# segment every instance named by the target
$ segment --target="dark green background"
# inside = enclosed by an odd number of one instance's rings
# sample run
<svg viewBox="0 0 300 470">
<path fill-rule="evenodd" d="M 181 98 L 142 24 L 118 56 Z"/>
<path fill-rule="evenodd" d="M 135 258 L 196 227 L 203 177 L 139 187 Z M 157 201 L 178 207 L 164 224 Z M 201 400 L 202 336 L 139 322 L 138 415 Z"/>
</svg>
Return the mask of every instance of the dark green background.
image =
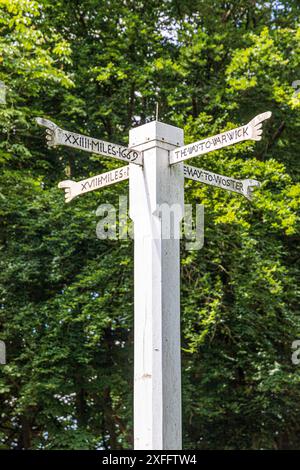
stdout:
<svg viewBox="0 0 300 470">
<path fill-rule="evenodd" d="M 291 84 L 300 78 L 299 1 L 129 0 L 46 0 L 40 1 L 0 0 L 0 80 L 7 85 L 7 103 L 0 105 L 0 218 L 1 222 L 0 281 L 0 339 L 7 343 L 7 365 L 0 367 L 0 448 L 30 449 L 123 449 L 132 448 L 133 338 L 133 246 L 131 240 L 97 240 L 95 230 L 99 218 L 94 214 L 100 203 L 118 204 L 118 196 L 128 194 L 127 182 L 79 197 L 67 205 L 56 183 L 69 177 L 79 180 L 119 166 L 117 161 L 66 148 L 47 149 L 43 130 L 34 123 L 37 115 L 54 120 L 60 127 L 126 145 L 129 128 L 155 118 L 155 101 L 159 102 L 161 121 L 184 128 L 186 144 L 245 123 L 261 112 L 271 110 L 274 116 L 265 123 L 262 142 L 249 141 L 194 159 L 192 164 L 236 178 L 255 178 L 263 182 L 251 204 L 242 196 L 190 181 L 186 183 L 186 202 L 205 204 L 205 246 L 199 251 L 186 251 L 182 242 L 182 349 L 184 449 L 300 449 L 300 365 L 291 364 L 292 342 L 299 338 L 299 215 L 300 195 L 299 174 L 300 100 Z"/>
</svg>

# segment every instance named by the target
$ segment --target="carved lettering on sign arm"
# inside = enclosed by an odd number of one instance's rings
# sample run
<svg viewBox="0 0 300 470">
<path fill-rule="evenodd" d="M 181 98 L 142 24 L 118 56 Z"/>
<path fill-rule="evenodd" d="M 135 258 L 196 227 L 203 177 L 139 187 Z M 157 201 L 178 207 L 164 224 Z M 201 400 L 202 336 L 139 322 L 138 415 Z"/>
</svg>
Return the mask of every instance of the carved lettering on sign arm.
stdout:
<svg viewBox="0 0 300 470">
<path fill-rule="evenodd" d="M 257 141 L 262 139 L 262 122 L 271 117 L 271 112 L 265 112 L 252 119 L 248 124 L 232 130 L 227 131 L 222 133 L 202 140 L 179 148 L 177 148 L 170 152 L 170 164 L 172 164 L 194 157 L 217 150 L 224 147 L 246 140 L 253 140 Z"/>
<path fill-rule="evenodd" d="M 46 127 L 46 139 L 49 147 L 60 145 L 68 146 L 74 148 L 122 160 L 141 165 L 143 164 L 143 153 L 139 151 L 119 145 L 79 134 L 61 129 L 55 124 L 53 122 L 43 118 L 37 118 L 37 123 L 42 126 Z"/>
<path fill-rule="evenodd" d="M 117 182 L 123 181 L 129 178 L 129 165 L 128 165 L 87 179 L 76 182 L 72 180 L 65 180 L 59 183 L 58 187 L 65 190 L 65 202 L 69 202 L 77 196 L 85 193 L 91 191 L 99 189 Z"/>
<path fill-rule="evenodd" d="M 260 183 L 256 180 L 252 179 L 236 180 L 238 179 L 231 178 L 211 172 L 204 170 L 200 168 L 187 165 L 184 165 L 184 176 L 191 179 L 210 185 L 216 186 L 220 188 L 242 194 L 248 199 L 251 200 L 252 198 L 252 192 L 254 187 L 259 187 Z"/>
</svg>

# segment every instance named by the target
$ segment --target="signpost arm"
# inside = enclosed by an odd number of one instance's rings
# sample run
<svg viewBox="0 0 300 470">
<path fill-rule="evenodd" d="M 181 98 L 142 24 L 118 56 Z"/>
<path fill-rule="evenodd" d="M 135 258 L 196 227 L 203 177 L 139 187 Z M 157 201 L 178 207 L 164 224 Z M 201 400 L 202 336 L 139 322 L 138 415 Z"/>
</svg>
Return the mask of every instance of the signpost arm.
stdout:
<svg viewBox="0 0 300 470">
<path fill-rule="evenodd" d="M 181 450 L 181 379 L 180 338 L 180 243 L 178 230 L 183 213 L 184 197 L 183 164 L 169 166 L 169 151 L 183 143 L 183 130 L 157 121 L 130 130 L 130 146 L 144 152 L 144 168 L 130 163 L 130 215 L 134 223 L 134 404 L 134 449 L 153 450 Z"/>
<path fill-rule="evenodd" d="M 46 127 L 46 135 L 47 145 L 50 147 L 54 147 L 58 145 L 61 145 L 97 154 L 125 161 L 128 163 L 131 162 L 139 165 L 143 165 L 143 158 L 141 153 L 120 145 L 105 141 L 93 138 L 87 136 L 62 129 L 51 121 L 43 118 L 36 118 L 36 122 L 41 126 Z"/>
<path fill-rule="evenodd" d="M 58 188 L 65 190 L 65 202 L 67 203 L 77 196 L 118 182 L 123 181 L 129 178 L 129 165 L 125 165 L 127 166 L 122 167 L 91 177 L 87 179 L 76 182 L 77 181 L 67 180 L 62 181 L 58 184 Z"/>
<path fill-rule="evenodd" d="M 195 167 L 188 165 L 184 165 L 184 176 L 193 180 L 202 182 L 202 183 L 218 187 L 223 189 L 241 194 L 249 200 L 253 199 L 252 198 L 253 192 L 254 187 L 260 187 L 260 182 L 254 179 L 248 179 L 240 180 L 221 175 Z"/>
<path fill-rule="evenodd" d="M 191 158 L 208 153 L 233 144 L 247 140 L 252 140 L 257 141 L 261 140 L 263 131 L 262 124 L 265 120 L 271 117 L 272 113 L 268 111 L 256 116 L 246 125 L 222 133 L 193 143 L 176 149 L 170 153 L 170 164 L 172 164 Z"/>
</svg>

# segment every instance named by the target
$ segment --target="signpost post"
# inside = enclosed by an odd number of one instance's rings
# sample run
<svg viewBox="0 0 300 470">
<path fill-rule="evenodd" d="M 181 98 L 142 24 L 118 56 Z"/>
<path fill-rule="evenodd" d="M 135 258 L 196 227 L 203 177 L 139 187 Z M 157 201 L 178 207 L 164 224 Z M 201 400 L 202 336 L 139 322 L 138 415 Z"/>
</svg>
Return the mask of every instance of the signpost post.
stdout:
<svg viewBox="0 0 300 470">
<path fill-rule="evenodd" d="M 172 450 L 181 448 L 181 370 L 180 347 L 180 252 L 179 225 L 183 216 L 184 192 L 183 163 L 173 167 L 169 166 L 169 151 L 183 143 L 183 130 L 157 121 L 130 130 L 130 145 L 144 152 L 144 168 L 130 164 L 130 216 L 134 223 L 134 443 L 135 449 L 149 450 L 154 449 Z M 173 225 L 169 216 L 164 217 L 164 207 L 173 210 Z"/>
<path fill-rule="evenodd" d="M 47 127 L 47 138 L 49 146 L 64 145 L 109 157 L 127 161 L 129 165 L 77 182 L 70 180 L 60 182 L 59 187 L 65 190 L 65 201 L 70 202 L 74 197 L 129 178 L 130 216 L 134 223 L 134 448 L 146 450 L 181 450 L 181 370 L 180 347 L 180 251 L 179 228 L 184 210 L 184 176 L 197 181 L 241 194 L 251 200 L 253 187 L 261 185 L 254 179 L 238 180 L 180 163 L 184 160 L 245 140 L 261 140 L 262 122 L 270 117 L 272 113 L 268 112 L 256 116 L 247 125 L 183 147 L 183 130 L 157 121 L 132 129 L 129 136 L 130 148 L 125 147 L 62 130 L 50 121 L 38 118 L 38 123 Z"/>
</svg>

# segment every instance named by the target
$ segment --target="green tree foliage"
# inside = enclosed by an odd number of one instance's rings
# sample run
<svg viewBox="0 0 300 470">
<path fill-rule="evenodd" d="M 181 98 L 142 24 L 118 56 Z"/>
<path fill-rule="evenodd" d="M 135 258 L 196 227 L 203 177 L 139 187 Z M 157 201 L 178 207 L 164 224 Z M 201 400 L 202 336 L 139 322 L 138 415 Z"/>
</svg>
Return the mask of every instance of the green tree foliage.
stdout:
<svg viewBox="0 0 300 470">
<path fill-rule="evenodd" d="M 1 220 L 0 337 L 7 345 L 7 365 L 0 367 L 0 447 L 24 449 L 123 449 L 132 447 L 133 334 L 133 248 L 131 240 L 102 240 L 96 239 L 97 207 L 102 201 L 118 206 L 118 194 L 128 194 L 128 183 L 91 193 L 66 205 L 56 184 L 66 176 L 79 179 L 116 167 L 115 161 L 66 148 L 47 149 L 43 133 L 35 124 L 35 116 L 46 116 L 67 129 L 126 144 L 129 128 L 153 119 L 157 100 L 161 121 L 184 127 L 186 143 L 248 122 L 253 116 L 269 109 L 273 114 L 260 143 L 246 142 L 194 159 L 192 164 L 236 178 L 255 178 L 263 182 L 250 203 L 238 195 L 190 181 L 186 183 L 186 202 L 205 204 L 205 246 L 199 251 L 186 251 L 182 243 L 182 340 L 184 447 L 204 449 L 299 449 L 300 415 L 300 367 L 291 363 L 292 343 L 299 335 L 299 213 L 300 197 L 298 148 L 300 99 L 291 84 L 300 79 L 299 22 L 300 9 L 298 1 L 216 1 L 98 0 L 0 0 L 0 79 L 6 86 L 6 104 L 0 104 L 0 214 Z"/>
</svg>

